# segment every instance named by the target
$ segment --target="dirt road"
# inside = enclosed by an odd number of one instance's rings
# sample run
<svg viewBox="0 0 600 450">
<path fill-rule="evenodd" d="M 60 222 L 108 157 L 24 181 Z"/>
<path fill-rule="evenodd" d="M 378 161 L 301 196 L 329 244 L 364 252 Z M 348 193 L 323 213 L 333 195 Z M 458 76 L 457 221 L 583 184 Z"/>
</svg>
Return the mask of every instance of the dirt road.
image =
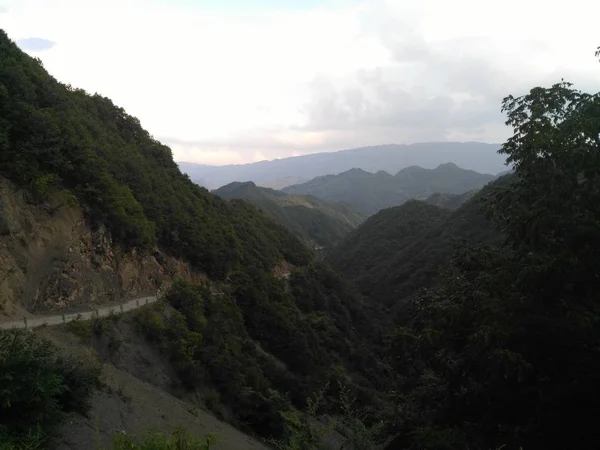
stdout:
<svg viewBox="0 0 600 450">
<path fill-rule="evenodd" d="M 24 318 L 18 321 L 0 322 L 0 329 L 27 328 L 33 328 L 44 325 L 51 326 L 59 325 L 71 321 L 79 316 L 83 319 L 90 319 L 95 316 L 104 317 L 112 313 L 127 312 L 157 301 L 157 296 L 148 296 L 134 299 L 115 305 L 97 308 L 96 310 L 76 313 L 71 313 L 43 316 Z"/>
</svg>

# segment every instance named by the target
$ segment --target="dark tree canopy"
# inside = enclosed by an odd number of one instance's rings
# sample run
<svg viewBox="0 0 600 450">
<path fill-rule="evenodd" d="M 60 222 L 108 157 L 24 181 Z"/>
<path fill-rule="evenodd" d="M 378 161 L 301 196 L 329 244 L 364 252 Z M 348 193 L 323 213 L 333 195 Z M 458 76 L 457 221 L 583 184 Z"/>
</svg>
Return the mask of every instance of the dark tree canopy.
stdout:
<svg viewBox="0 0 600 450">
<path fill-rule="evenodd" d="M 564 81 L 549 88 L 535 88 L 522 98 L 507 97 L 502 105 L 515 134 L 500 149 L 515 166 L 516 181 L 489 195 L 485 209 L 506 242 L 499 248 L 479 248 L 458 253 L 438 287 L 415 296 L 393 341 L 394 364 L 403 379 L 403 413 L 397 417 L 399 436 L 389 448 L 484 448 L 531 449 L 596 448 L 599 436 L 595 406 L 600 399 L 600 310 L 599 298 L 600 278 L 597 261 L 600 237 L 600 95 L 582 93 Z"/>
</svg>

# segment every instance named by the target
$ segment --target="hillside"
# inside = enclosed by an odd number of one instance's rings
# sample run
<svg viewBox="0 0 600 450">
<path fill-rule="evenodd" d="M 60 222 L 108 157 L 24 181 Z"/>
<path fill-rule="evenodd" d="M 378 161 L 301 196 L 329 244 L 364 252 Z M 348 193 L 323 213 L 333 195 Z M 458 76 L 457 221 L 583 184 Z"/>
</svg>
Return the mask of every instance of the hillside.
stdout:
<svg viewBox="0 0 600 450">
<path fill-rule="evenodd" d="M 373 174 L 360 169 L 353 169 L 338 175 L 329 175 L 316 178 L 306 183 L 287 187 L 282 190 L 288 194 L 301 195 L 312 195 L 327 201 L 344 202 L 356 206 L 359 210 L 368 215 L 373 214 L 382 209 L 400 205 L 410 199 L 423 199 L 437 192 L 441 192 L 449 194 L 462 194 L 467 191 L 479 188 L 495 178 L 493 175 L 483 174 L 460 168 L 455 163 L 445 163 L 433 169 L 429 169 L 413 166 L 403 169 L 393 176 L 383 170 Z"/>
<path fill-rule="evenodd" d="M 335 244 L 363 221 L 365 217 L 353 208 L 341 203 L 329 203 L 312 196 L 300 196 L 288 195 L 283 192 L 257 186 L 251 182 L 235 182 L 217 189 L 213 193 L 225 199 L 241 199 L 249 201 L 267 215 L 311 244 L 321 247 L 329 247 Z"/>
<path fill-rule="evenodd" d="M 478 189 L 474 189 L 461 194 L 450 194 L 442 193 L 438 192 L 431 195 L 424 200 L 426 203 L 441 207 L 446 209 L 455 210 L 463 204 L 470 199 L 477 193 Z"/>
<path fill-rule="evenodd" d="M 450 160 L 459 166 L 483 173 L 497 174 L 505 169 L 505 157 L 497 153 L 501 144 L 489 144 L 477 142 L 434 142 L 405 145 L 390 144 L 344 150 L 333 152 L 319 153 L 240 165 L 213 166 L 186 162 L 180 162 L 180 168 L 194 180 L 203 179 L 209 188 L 214 189 L 235 181 L 244 180 L 252 181 L 261 186 L 281 188 L 297 183 L 294 178 L 307 180 L 330 174 L 338 174 L 355 168 L 374 173 L 384 170 L 390 173 L 395 173 L 407 167 L 416 166 L 432 169 Z"/>
<path fill-rule="evenodd" d="M 400 206 L 383 210 L 371 217 L 349 235 L 331 251 L 327 258 L 330 264 L 356 283 L 360 291 L 386 305 L 394 305 L 422 287 L 428 286 L 438 270 L 449 262 L 458 245 L 464 242 L 471 244 L 499 243 L 499 236 L 490 225 L 480 210 L 483 199 L 494 189 L 510 182 L 512 175 L 501 178 L 487 185 L 454 212 L 450 210 L 419 201 L 411 201 Z"/>
<path fill-rule="evenodd" d="M 169 289 L 167 309 L 150 311 L 138 330 L 168 361 L 177 381 L 177 396 L 191 396 L 203 386 L 213 385 L 213 411 L 227 410 L 226 420 L 245 431 L 263 437 L 282 437 L 286 430 L 282 412 L 306 408 L 306 398 L 328 383 L 340 381 L 357 396 L 357 404 L 381 410 L 387 399 L 375 388 L 384 384 L 384 370 L 376 363 L 380 350 L 383 315 L 333 271 L 316 261 L 313 254 L 296 236 L 243 200 L 223 200 L 197 185 L 179 171 L 169 148 L 152 138 L 136 119 L 106 98 L 59 83 L 46 72 L 39 61 L 28 56 L 0 32 L 0 185 L 2 189 L 0 216 L 0 285 L 3 318 L 47 311 L 69 312 L 140 293 L 155 292 L 159 285 Z M 8 401 L 0 406 L 0 421 L 17 414 Z M 220 298 L 209 293 L 209 285 L 218 285 L 225 292 Z M 336 409 L 335 398 L 328 398 L 327 409 L 333 413 Z M 21 433 L 27 423 L 10 432 Z"/>
</svg>

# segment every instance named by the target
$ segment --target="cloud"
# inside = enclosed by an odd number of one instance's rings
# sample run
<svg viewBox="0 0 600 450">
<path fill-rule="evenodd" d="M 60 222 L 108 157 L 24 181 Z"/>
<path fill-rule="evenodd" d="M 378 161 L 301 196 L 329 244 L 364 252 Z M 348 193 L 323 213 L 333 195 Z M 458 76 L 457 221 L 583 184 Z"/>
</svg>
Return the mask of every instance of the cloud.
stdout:
<svg viewBox="0 0 600 450">
<path fill-rule="evenodd" d="M 8 9 L 6 7 L 0 6 L 0 14 L 5 13 L 9 12 L 8 11 Z"/>
<path fill-rule="evenodd" d="M 33 37 L 29 38 L 21 39 L 16 41 L 17 45 L 24 51 L 31 51 L 35 52 L 48 50 L 54 47 L 56 43 L 46 39 L 40 38 Z"/>
<path fill-rule="evenodd" d="M 559 81 L 562 75 L 578 81 L 578 88 L 598 90 L 598 78 L 593 82 L 588 67 L 592 57 L 582 70 L 581 59 L 574 68 L 561 67 L 561 53 L 557 52 L 557 45 L 540 34 L 537 40 L 504 32 L 482 35 L 483 29 L 472 32 L 473 24 L 460 25 L 460 17 L 453 16 L 452 26 L 465 34 L 454 37 L 455 29 L 444 29 L 443 23 L 427 24 L 430 17 L 415 9 L 407 9 L 395 2 L 382 1 L 372 8 L 365 8 L 361 15 L 362 30 L 375 36 L 390 55 L 390 61 L 373 69 L 360 69 L 345 78 L 319 75 L 311 80 L 309 100 L 301 107 L 306 121 L 298 129 L 319 133 L 324 141 L 342 146 L 363 145 L 385 142 L 411 142 L 445 140 L 481 140 L 489 142 L 504 141 L 510 134 L 500 110 L 502 99 L 509 94 L 522 94 L 535 85 L 548 85 Z M 429 7 L 436 5 L 436 1 L 427 1 Z M 548 64 L 552 54 L 555 59 L 554 64 Z"/>
<path fill-rule="evenodd" d="M 172 146 L 175 159 L 218 164 L 235 163 L 376 144 L 442 140 L 479 140 L 496 143 L 509 135 L 500 108 L 503 96 L 524 93 L 534 85 L 550 85 L 564 77 L 585 90 L 599 90 L 600 65 L 593 56 L 597 43 L 595 19 L 600 15 L 600 4 L 586 0 L 570 0 L 568 10 L 554 3 L 543 4 L 544 20 L 539 20 L 540 3 L 517 0 L 489 3 L 472 0 L 401 2 L 397 0 L 322 0 L 296 10 L 246 6 L 239 10 L 207 2 L 149 2 L 142 0 L 110 0 L 83 2 L 76 0 L 2 0 L 11 13 L 0 16 L 0 25 L 14 40 L 36 35 L 61 44 L 38 54 L 47 69 L 59 80 L 106 96 L 140 119 L 143 126 L 159 139 Z"/>
</svg>

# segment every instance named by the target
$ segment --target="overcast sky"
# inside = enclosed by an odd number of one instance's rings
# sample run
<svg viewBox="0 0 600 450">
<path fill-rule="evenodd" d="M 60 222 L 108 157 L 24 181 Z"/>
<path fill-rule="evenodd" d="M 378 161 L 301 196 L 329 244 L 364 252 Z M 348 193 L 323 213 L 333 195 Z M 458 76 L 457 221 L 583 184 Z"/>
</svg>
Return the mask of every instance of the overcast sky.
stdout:
<svg viewBox="0 0 600 450">
<path fill-rule="evenodd" d="M 501 99 L 508 94 L 522 94 L 535 85 L 550 85 L 563 77 L 585 91 L 600 91 L 600 65 L 593 54 L 600 41 L 597 24 L 600 2 L 571 0 L 567 3 L 527 0 L 484 2 L 480 0 L 277 0 L 0 0 L 0 27 L 27 52 L 40 58 L 49 72 L 63 82 L 105 95 L 140 119 L 144 128 L 173 149 L 175 159 L 212 164 L 241 163 L 307 153 L 377 144 L 449 140 L 476 140 L 499 143 L 509 135 L 500 112 Z"/>
</svg>

